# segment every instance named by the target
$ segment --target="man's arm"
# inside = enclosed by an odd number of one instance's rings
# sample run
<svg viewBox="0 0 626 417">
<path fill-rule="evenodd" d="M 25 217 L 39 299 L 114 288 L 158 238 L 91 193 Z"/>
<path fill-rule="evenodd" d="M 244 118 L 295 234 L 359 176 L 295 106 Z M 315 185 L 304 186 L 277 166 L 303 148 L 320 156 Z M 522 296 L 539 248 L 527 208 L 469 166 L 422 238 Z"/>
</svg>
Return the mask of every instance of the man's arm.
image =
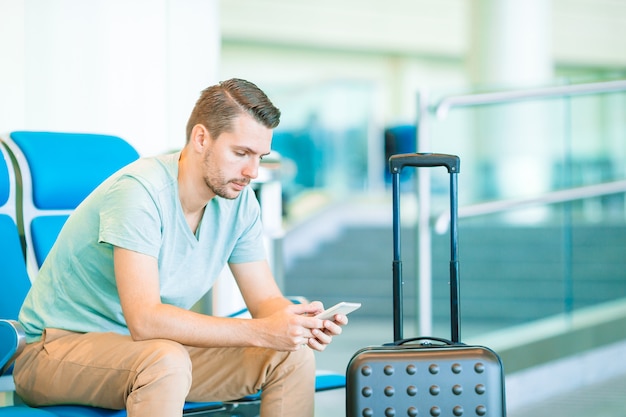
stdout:
<svg viewBox="0 0 626 417">
<path fill-rule="evenodd" d="M 314 329 L 326 326 L 324 321 L 305 315 L 312 314 L 321 309 L 320 303 L 314 304 L 293 305 L 281 295 L 265 262 L 258 262 L 234 266 L 233 270 L 247 302 L 255 319 L 240 319 L 212 317 L 166 304 L 161 303 L 157 260 L 151 256 L 120 248 L 114 247 L 114 264 L 117 286 L 122 308 L 131 336 L 136 340 L 161 338 L 173 340 L 186 345 L 204 347 L 251 346 L 264 347 L 280 350 L 296 350 L 314 336 Z"/>
<path fill-rule="evenodd" d="M 259 318 L 266 317 L 292 304 L 290 301 L 285 298 L 278 287 L 268 264 L 264 261 L 256 262 L 236 264 L 228 264 L 241 292 L 250 313 L 253 318 Z"/>
<path fill-rule="evenodd" d="M 258 318 L 280 316 L 284 308 L 292 303 L 285 299 L 277 285 L 266 261 L 237 264 L 230 264 L 230 268 L 253 318 Z M 341 326 L 347 324 L 348 318 L 344 315 L 337 315 L 334 320 L 321 320 L 310 317 L 303 322 L 299 321 L 295 326 L 287 320 L 287 327 L 278 330 L 292 332 L 293 338 L 298 336 L 294 333 L 301 332 L 301 336 L 305 338 L 307 346 L 322 352 L 332 340 L 332 336 L 341 334 Z M 315 301 L 301 306 L 305 309 L 296 314 L 315 315 L 323 311 L 324 307 L 320 301 Z M 293 309 L 287 309 L 288 312 Z"/>
</svg>

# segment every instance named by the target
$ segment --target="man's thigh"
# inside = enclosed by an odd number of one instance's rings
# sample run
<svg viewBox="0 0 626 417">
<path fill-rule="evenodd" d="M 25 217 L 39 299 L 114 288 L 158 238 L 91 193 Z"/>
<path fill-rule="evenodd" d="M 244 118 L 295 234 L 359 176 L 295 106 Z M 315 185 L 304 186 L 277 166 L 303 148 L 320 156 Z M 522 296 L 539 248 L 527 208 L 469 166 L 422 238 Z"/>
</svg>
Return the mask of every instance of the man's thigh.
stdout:
<svg viewBox="0 0 626 417">
<path fill-rule="evenodd" d="M 128 395 L 133 391 L 137 375 L 159 360 L 159 357 L 173 356 L 186 358 L 186 362 L 179 366 L 189 366 L 189 360 L 185 350 L 181 345 L 174 342 L 162 340 L 139 342 L 134 341 L 128 336 L 111 333 L 91 333 L 83 334 L 54 329 L 47 329 L 41 342 L 28 345 L 24 352 L 16 361 L 14 375 L 18 394 L 28 403 L 35 405 L 66 403 L 86 404 L 115 409 L 124 409 Z"/>
<path fill-rule="evenodd" d="M 192 401 L 221 401 L 236 400 L 248 395 L 256 394 L 271 379 L 281 378 L 281 368 L 293 361 L 307 361 L 313 354 L 307 355 L 304 348 L 299 352 L 281 352 L 270 349 L 258 348 L 203 348 L 187 347 L 192 363 L 192 385 L 187 400 Z"/>
</svg>

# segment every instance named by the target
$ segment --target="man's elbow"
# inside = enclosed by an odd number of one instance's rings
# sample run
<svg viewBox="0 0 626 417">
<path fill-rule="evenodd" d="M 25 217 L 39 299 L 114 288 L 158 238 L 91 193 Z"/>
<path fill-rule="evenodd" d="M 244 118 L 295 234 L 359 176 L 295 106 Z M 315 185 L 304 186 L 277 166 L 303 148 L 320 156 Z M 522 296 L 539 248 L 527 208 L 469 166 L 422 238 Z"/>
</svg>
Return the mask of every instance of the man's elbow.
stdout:
<svg viewBox="0 0 626 417">
<path fill-rule="evenodd" d="M 156 338 L 154 333 L 149 326 L 142 320 L 128 321 L 127 319 L 127 324 L 130 335 L 133 341 L 143 341 L 152 339 Z"/>
</svg>

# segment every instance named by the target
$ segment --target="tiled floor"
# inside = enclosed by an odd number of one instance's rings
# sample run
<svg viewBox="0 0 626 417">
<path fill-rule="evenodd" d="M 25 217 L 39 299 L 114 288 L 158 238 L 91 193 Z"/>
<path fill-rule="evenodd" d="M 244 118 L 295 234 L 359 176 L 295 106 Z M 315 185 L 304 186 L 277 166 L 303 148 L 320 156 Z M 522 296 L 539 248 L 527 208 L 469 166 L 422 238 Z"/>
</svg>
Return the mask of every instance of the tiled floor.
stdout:
<svg viewBox="0 0 626 417">
<path fill-rule="evenodd" d="M 528 406 L 521 407 L 509 413 L 507 417 L 607 417 L 626 417 L 626 374 L 604 382 L 564 393 Z"/>
</svg>

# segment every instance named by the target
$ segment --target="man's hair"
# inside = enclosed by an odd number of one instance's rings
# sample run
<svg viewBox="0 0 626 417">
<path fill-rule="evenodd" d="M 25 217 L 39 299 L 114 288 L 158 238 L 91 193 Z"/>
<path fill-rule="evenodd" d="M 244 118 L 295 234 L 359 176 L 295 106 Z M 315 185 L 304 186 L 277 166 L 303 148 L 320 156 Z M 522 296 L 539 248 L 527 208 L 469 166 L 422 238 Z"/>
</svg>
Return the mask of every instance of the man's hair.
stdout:
<svg viewBox="0 0 626 417">
<path fill-rule="evenodd" d="M 186 141 L 190 140 L 192 130 L 195 125 L 201 124 L 206 127 L 212 138 L 217 138 L 221 133 L 230 131 L 232 127 L 232 120 L 244 113 L 249 114 L 266 127 L 272 129 L 279 125 L 280 119 L 280 110 L 274 106 L 264 92 L 254 84 L 245 80 L 233 78 L 219 83 L 203 90 L 188 120 L 186 131 Z"/>
</svg>

